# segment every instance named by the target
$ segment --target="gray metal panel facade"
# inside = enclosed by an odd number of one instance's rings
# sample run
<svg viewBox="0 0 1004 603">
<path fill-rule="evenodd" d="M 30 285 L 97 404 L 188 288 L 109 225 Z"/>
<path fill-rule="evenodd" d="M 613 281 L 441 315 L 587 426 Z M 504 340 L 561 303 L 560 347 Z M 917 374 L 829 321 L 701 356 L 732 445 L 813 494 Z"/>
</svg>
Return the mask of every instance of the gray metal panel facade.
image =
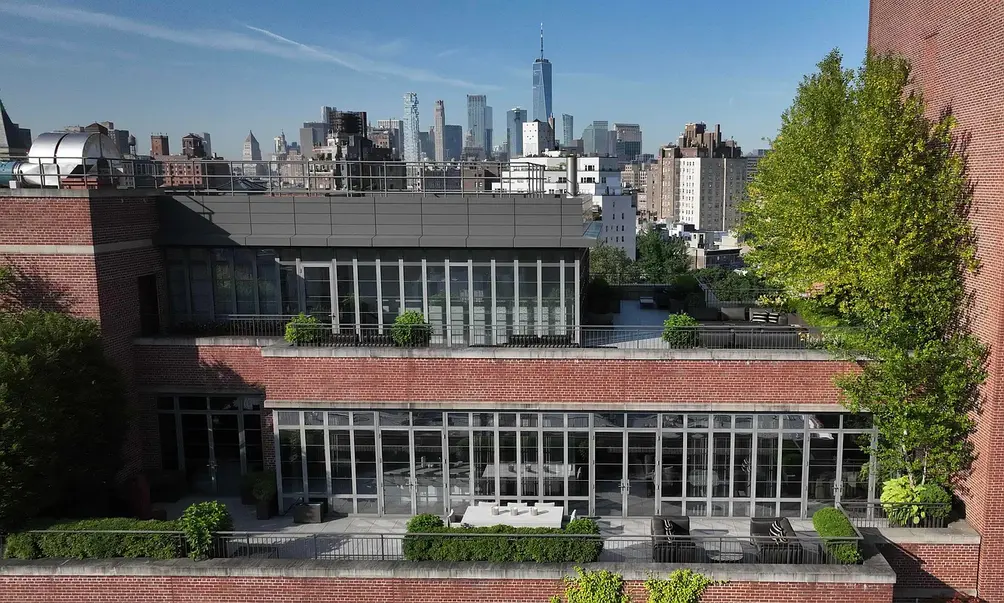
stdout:
<svg viewBox="0 0 1004 603">
<path fill-rule="evenodd" d="M 581 200 L 555 196 L 491 195 L 426 195 L 405 193 L 385 196 L 300 196 L 274 197 L 259 195 L 182 195 L 160 197 L 158 204 L 160 219 L 159 243 L 174 245 L 273 245 L 359 247 L 408 247 L 419 246 L 504 248 L 547 247 L 586 248 L 595 242 L 583 237 Z"/>
</svg>

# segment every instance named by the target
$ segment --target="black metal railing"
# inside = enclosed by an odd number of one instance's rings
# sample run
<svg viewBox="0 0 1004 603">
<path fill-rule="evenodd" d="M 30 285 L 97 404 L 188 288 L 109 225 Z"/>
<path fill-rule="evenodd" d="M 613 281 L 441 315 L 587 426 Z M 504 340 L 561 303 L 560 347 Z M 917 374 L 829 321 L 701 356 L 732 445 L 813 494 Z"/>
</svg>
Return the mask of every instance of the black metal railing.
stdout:
<svg viewBox="0 0 1004 603">
<path fill-rule="evenodd" d="M 892 503 L 847 501 L 841 502 L 841 506 L 853 525 L 860 528 L 886 528 L 895 527 L 918 528 L 945 528 L 950 521 L 951 503 Z"/>
<path fill-rule="evenodd" d="M 358 324 L 335 324 L 330 316 L 319 316 L 314 322 L 297 324 L 292 343 L 305 347 L 375 347 L 430 348 L 495 347 L 524 348 L 614 348 L 644 350 L 700 349 L 739 350 L 791 350 L 824 349 L 838 334 L 797 326 L 724 324 L 675 327 L 668 332 L 661 326 L 581 326 L 548 324 L 526 325 L 452 325 L 435 324 L 398 329 L 396 336 L 394 325 Z M 285 337 L 289 323 L 297 317 L 290 315 L 229 315 L 205 320 L 177 321 L 164 327 L 161 334 L 181 336 Z"/>
</svg>

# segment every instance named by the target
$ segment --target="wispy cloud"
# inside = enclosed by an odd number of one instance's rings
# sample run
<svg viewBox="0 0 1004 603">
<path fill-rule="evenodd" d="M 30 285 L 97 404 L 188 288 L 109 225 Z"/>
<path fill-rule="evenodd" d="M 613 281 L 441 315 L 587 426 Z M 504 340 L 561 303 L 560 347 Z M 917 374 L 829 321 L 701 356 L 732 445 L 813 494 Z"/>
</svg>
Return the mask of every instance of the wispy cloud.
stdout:
<svg viewBox="0 0 1004 603">
<path fill-rule="evenodd" d="M 445 58 L 462 53 L 466 49 L 462 48 L 451 48 L 435 54 L 435 58 Z"/>
<path fill-rule="evenodd" d="M 198 48 L 262 54 L 290 60 L 334 63 L 354 71 L 373 75 L 398 77 L 417 82 L 436 83 L 466 88 L 497 89 L 496 86 L 478 85 L 464 80 L 443 76 L 426 70 L 368 58 L 355 54 L 307 45 L 262 28 L 247 26 L 249 30 L 260 35 L 214 29 L 181 30 L 109 14 L 55 5 L 23 4 L 0 4 L 0 12 L 42 22 L 77 25 L 111 30 Z M 395 44 L 405 43 L 393 41 L 386 44 L 385 52 L 392 52 Z"/>
</svg>

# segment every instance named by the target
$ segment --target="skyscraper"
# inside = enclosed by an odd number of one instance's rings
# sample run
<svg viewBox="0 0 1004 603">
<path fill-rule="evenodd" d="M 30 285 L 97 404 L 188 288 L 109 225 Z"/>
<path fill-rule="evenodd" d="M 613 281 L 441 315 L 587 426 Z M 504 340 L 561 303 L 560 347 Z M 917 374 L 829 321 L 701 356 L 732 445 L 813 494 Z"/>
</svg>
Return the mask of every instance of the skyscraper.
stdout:
<svg viewBox="0 0 1004 603">
<path fill-rule="evenodd" d="M 582 137 L 584 144 L 584 153 L 588 155 L 606 156 L 609 152 L 609 134 L 607 121 L 594 121 L 584 129 Z"/>
<path fill-rule="evenodd" d="M 562 114 L 562 121 L 563 135 L 561 144 L 566 147 L 570 147 L 574 145 L 573 116 L 568 114 Z"/>
<path fill-rule="evenodd" d="M 202 132 L 201 137 L 203 141 L 203 146 L 205 153 L 206 157 L 213 157 L 210 133 L 206 132 Z"/>
<path fill-rule="evenodd" d="M 552 65 L 544 56 L 543 39 L 543 27 L 541 23 L 540 46 L 540 57 L 536 59 L 533 65 L 533 111 L 532 118 L 545 123 L 552 113 Z"/>
<path fill-rule="evenodd" d="M 486 151 L 486 124 L 485 120 L 486 114 L 486 95 L 467 95 L 468 115 L 468 132 L 471 137 L 471 148 L 476 147 Z"/>
<path fill-rule="evenodd" d="M 615 123 L 614 125 L 616 140 L 616 155 L 621 162 L 629 162 L 635 160 L 636 157 L 641 154 L 642 142 L 642 132 L 638 124 L 629 124 Z"/>
<path fill-rule="evenodd" d="M 434 139 L 435 159 L 438 162 L 446 161 L 446 150 L 445 135 L 446 131 L 445 114 L 445 108 L 443 99 L 435 101 L 434 116 L 435 140 Z"/>
<path fill-rule="evenodd" d="M 445 151 L 445 157 L 447 161 L 455 161 L 460 159 L 463 151 L 464 134 L 462 125 L 446 125 L 444 137 Z"/>
<path fill-rule="evenodd" d="M 288 147 L 287 142 L 283 131 L 282 130 L 279 136 L 274 137 L 273 142 L 274 142 L 273 153 L 277 155 L 286 154 Z"/>
<path fill-rule="evenodd" d="M 523 155 L 523 124 L 527 122 L 527 111 L 519 107 L 515 107 L 507 112 L 506 117 L 506 139 L 510 158 L 515 158 Z"/>
<path fill-rule="evenodd" d="M 403 144 L 405 162 L 416 162 L 420 160 L 419 132 L 420 130 L 418 100 L 417 93 L 409 92 L 404 95 Z"/>
<path fill-rule="evenodd" d="M 258 162 L 262 160 L 261 150 L 258 142 L 250 130 L 248 135 L 245 139 L 242 152 L 242 159 L 246 161 Z M 243 165 L 243 174 L 246 176 L 255 176 L 260 175 L 259 171 L 260 167 L 258 163 L 251 163 Z"/>
<path fill-rule="evenodd" d="M 486 158 L 492 154 L 493 146 L 493 110 L 491 106 L 485 106 L 485 113 L 484 121 L 485 127 L 485 152 Z"/>
</svg>

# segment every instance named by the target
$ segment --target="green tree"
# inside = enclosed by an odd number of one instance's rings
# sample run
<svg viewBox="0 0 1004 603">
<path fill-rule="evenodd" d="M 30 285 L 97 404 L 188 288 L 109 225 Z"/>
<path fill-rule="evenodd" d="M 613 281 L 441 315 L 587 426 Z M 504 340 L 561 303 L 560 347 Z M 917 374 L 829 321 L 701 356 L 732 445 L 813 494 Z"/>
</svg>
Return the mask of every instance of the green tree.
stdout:
<svg viewBox="0 0 1004 603">
<path fill-rule="evenodd" d="M 599 278 L 612 285 L 634 283 L 638 282 L 638 270 L 633 258 L 629 258 L 622 248 L 608 245 L 602 243 L 589 251 L 590 278 Z"/>
<path fill-rule="evenodd" d="M 0 313 L 0 485 L 0 531 L 13 527 L 35 516 L 46 513 L 61 514 L 90 511 L 89 505 L 99 508 L 111 489 L 116 471 L 121 466 L 121 452 L 126 420 L 125 399 L 117 371 L 105 358 L 98 327 L 94 322 L 54 312 L 28 310 L 14 313 Z"/>
<path fill-rule="evenodd" d="M 638 259 L 637 263 L 640 274 L 647 282 L 663 284 L 671 282 L 675 275 L 687 272 L 689 265 L 686 242 L 680 237 L 664 237 L 660 231 L 653 228 L 647 228 L 637 239 Z"/>
<path fill-rule="evenodd" d="M 744 206 L 742 232 L 753 248 L 745 260 L 759 275 L 781 285 L 789 297 L 808 296 L 798 301 L 807 316 L 827 317 L 828 326 L 851 325 L 864 327 L 858 335 L 834 339 L 871 358 L 861 373 L 837 379 L 850 411 L 873 413 L 881 437 L 875 452 L 886 475 L 905 475 L 914 486 L 932 480 L 946 484 L 972 464 L 972 447 L 967 440 L 973 431 L 978 387 L 985 378 L 986 349 L 965 328 L 965 276 L 978 269 L 974 231 L 968 220 L 971 195 L 964 159 L 953 133 L 955 122 L 948 111 L 933 120 L 926 117 L 924 101 L 911 85 L 909 62 L 896 56 L 869 54 L 859 71 L 844 70 L 839 52 L 833 51 L 819 63 L 817 72 L 802 81 L 792 106 L 782 115 L 782 128 L 748 188 L 750 202 Z"/>
</svg>

